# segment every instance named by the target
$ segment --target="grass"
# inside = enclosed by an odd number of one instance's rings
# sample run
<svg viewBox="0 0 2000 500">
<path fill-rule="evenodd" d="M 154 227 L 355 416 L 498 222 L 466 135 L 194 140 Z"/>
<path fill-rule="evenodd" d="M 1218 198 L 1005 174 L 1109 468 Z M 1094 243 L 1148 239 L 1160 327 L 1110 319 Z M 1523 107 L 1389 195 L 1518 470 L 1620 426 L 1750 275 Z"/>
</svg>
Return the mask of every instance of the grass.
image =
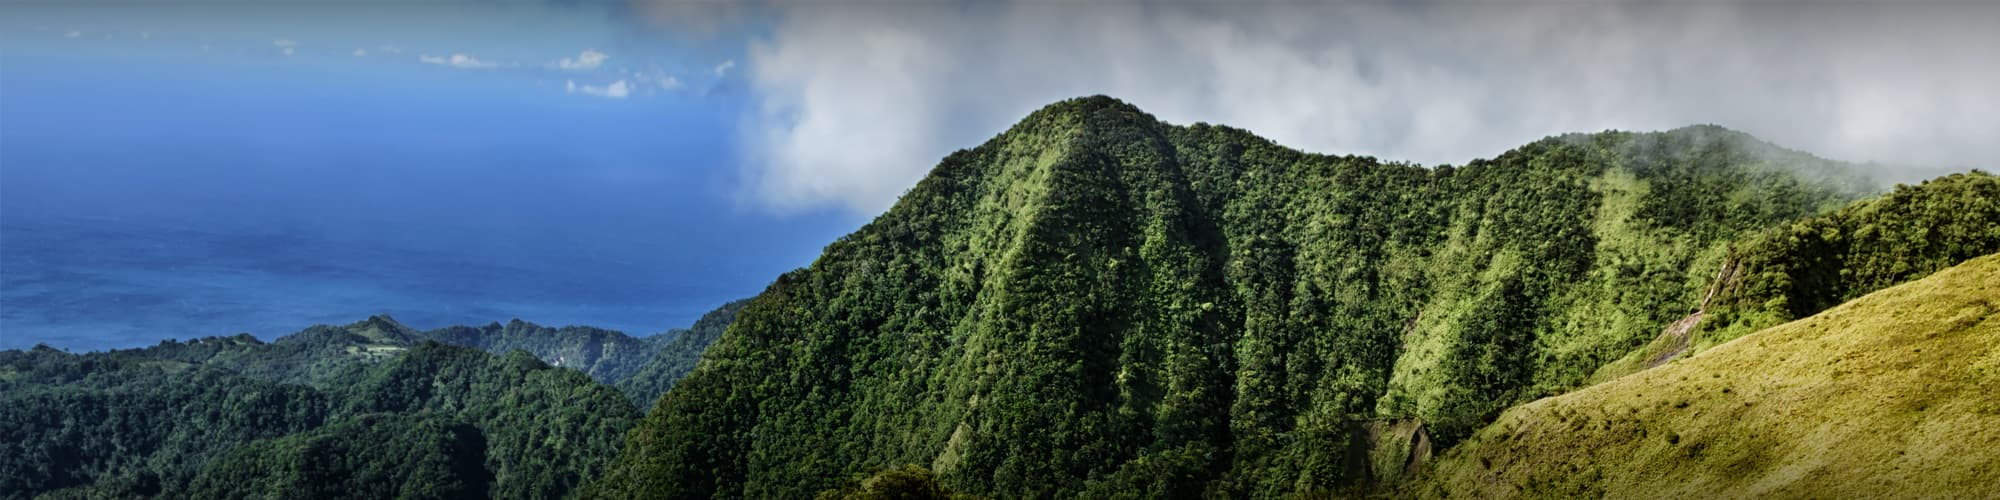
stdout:
<svg viewBox="0 0 2000 500">
<path fill-rule="evenodd" d="M 1762 497 L 1984 497 L 2000 493 L 2000 295 L 2000 255 L 1988 255 L 1910 283 L 1886 289 L 1812 316 L 1754 333 L 1692 356 L 1578 391 L 1516 407 L 1438 459 L 1409 493 L 1426 497 L 1567 496 L 1701 498 Z"/>
</svg>

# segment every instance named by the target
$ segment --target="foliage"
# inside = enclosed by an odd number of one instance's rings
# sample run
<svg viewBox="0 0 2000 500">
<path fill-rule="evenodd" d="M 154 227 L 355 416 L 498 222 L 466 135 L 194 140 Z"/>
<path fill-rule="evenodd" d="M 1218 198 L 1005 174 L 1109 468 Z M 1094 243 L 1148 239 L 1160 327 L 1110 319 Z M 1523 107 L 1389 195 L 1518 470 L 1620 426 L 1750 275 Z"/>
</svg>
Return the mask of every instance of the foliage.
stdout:
<svg viewBox="0 0 2000 500">
<path fill-rule="evenodd" d="M 690 328 L 677 330 L 643 339 L 654 346 L 657 354 L 636 369 L 632 375 L 614 382 L 615 386 L 630 397 L 635 405 L 642 409 L 649 409 L 659 397 L 694 370 L 703 352 L 721 336 L 748 300 L 744 299 L 725 304 L 699 318 Z"/>
<path fill-rule="evenodd" d="M 1462 445 L 1440 457 L 1425 478 L 1402 493 L 1426 497 L 1658 497 L 1687 498 L 1760 497 L 1984 497 L 2000 479 L 2000 399 L 2000 311 L 2000 255 L 1989 255 L 1782 325 L 1753 333 L 1686 359 L 1569 394 L 1513 408 Z"/>
<path fill-rule="evenodd" d="M 40 346 L 32 351 L 0 351 L 0 498 L 19 498 L 55 490 L 103 483 L 98 496 L 148 496 L 167 491 L 183 491 L 192 469 L 240 443 L 302 432 L 321 426 L 330 418 L 332 402 L 325 394 L 304 387 L 253 380 L 217 369 L 121 354 L 72 355 Z"/>
<path fill-rule="evenodd" d="M 453 326 L 421 333 L 422 338 L 448 344 L 477 348 L 496 354 L 504 354 L 516 350 L 526 351 L 555 366 L 570 368 L 583 372 L 601 383 L 613 384 L 630 376 L 658 352 L 658 347 L 620 332 L 584 326 L 546 327 L 516 319 L 504 324 L 492 323 L 482 327 Z"/>
<path fill-rule="evenodd" d="M 956 495 L 947 487 L 939 483 L 935 475 L 927 469 L 912 463 L 897 468 L 879 468 L 855 475 L 837 488 L 821 492 L 816 498 L 823 500 L 947 500 L 955 498 L 972 498 L 964 495 Z"/>
<path fill-rule="evenodd" d="M 484 467 L 486 443 L 478 428 L 435 415 L 408 415 L 368 414 L 302 434 L 250 443 L 203 467 L 186 496 L 194 498 L 480 498 L 486 497 L 492 474 Z"/>
<path fill-rule="evenodd" d="M 433 342 L 418 343 L 379 360 L 338 349 L 299 359 L 293 347 L 346 336 L 381 334 L 381 330 L 308 330 L 314 337 L 259 344 L 252 339 L 228 338 L 169 344 L 160 348 L 74 355 L 46 348 L 0 352 L 0 491 L 10 498 L 44 494 L 79 496 L 305 497 L 356 496 L 557 498 L 565 495 L 608 465 L 638 415 L 623 395 L 575 371 L 552 368 L 522 351 L 503 357 Z M 304 366 L 348 366 L 340 376 L 314 381 L 318 388 L 258 379 L 223 368 L 236 359 L 250 372 L 287 378 L 313 370 L 286 372 L 264 363 L 295 358 Z"/>
<path fill-rule="evenodd" d="M 1807 316 L 1888 286 L 1918 278 L 1971 258 L 2000 251 L 2000 178 L 1978 170 L 1934 179 L 1913 187 L 1900 185 L 1886 195 L 1827 214 L 1763 232 L 1735 249 L 1731 257 L 1741 263 L 1741 283 L 1736 283 L 1722 296 L 1719 319 L 1703 324 L 1704 344 L 1720 343 L 1755 330 Z"/>
</svg>

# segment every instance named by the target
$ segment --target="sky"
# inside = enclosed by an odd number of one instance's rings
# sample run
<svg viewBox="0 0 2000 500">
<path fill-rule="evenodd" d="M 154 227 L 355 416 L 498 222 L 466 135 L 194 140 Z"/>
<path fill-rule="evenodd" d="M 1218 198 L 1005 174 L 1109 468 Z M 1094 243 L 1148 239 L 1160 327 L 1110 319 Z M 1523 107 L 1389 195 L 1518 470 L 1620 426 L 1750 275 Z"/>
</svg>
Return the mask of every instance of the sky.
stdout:
<svg viewBox="0 0 2000 500">
<path fill-rule="evenodd" d="M 1173 122 L 1235 125 L 1303 150 L 1434 164 L 1463 164 L 1551 134 L 1718 124 L 1833 159 L 1873 163 L 1888 179 L 1911 182 L 1944 170 L 1993 169 L 2000 152 L 2000 29 L 2000 2 L 1815 0 L 1358 2 L 1057 1 L 459 0 L 332 2 L 317 0 L 213 0 L 182 2 L 0 0 L 0 349 L 46 342 L 82 349 L 151 344 L 161 338 L 249 332 L 267 337 L 386 311 L 421 327 L 509 320 L 602 325 L 642 335 L 685 324 L 720 302 L 755 294 L 781 272 L 809 264 L 822 246 L 881 212 L 950 151 L 975 146 L 1037 108 L 1072 96 L 1110 94 Z"/>
</svg>

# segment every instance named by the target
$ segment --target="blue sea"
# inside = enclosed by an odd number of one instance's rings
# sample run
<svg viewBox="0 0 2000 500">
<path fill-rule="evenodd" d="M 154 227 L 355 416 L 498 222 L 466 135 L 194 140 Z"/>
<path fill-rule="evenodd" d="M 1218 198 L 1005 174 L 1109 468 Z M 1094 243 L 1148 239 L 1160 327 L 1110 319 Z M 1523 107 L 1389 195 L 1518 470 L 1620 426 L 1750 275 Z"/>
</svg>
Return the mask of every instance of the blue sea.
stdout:
<svg viewBox="0 0 2000 500">
<path fill-rule="evenodd" d="M 160 341 L 247 332 L 268 340 L 318 324 L 344 324 L 384 312 L 419 329 L 520 319 L 547 325 L 585 324 L 644 335 L 686 325 L 721 303 L 757 294 L 780 273 L 809 264 L 823 246 L 860 223 L 844 211 L 772 214 L 747 196 L 735 133 L 742 103 L 733 93 L 675 93 L 616 100 L 574 95 L 530 72 L 501 75 L 427 67 L 410 58 L 399 63 L 347 56 L 331 61 L 200 52 L 186 46 L 106 47 L 82 59 L 49 49 L 8 51 L 7 71 L 0 71 L 0 244 L 0 350 L 47 344 L 75 351 L 154 345 Z"/>
<path fill-rule="evenodd" d="M 343 324 L 383 312 L 419 328 L 520 319 L 549 325 L 588 324 L 643 335 L 685 325 L 716 304 L 755 294 L 770 279 L 716 269 L 693 274 L 685 261 L 648 262 L 580 248 L 566 252 L 530 244 L 482 248 L 427 248 L 409 239 L 358 234 L 314 234 L 282 227 L 235 227 L 189 222 L 70 217 L 23 221 L 0 216 L 0 348 L 24 348 L 40 343 L 76 351 L 143 346 L 163 340 L 249 332 L 267 340 L 315 324 Z"/>
</svg>

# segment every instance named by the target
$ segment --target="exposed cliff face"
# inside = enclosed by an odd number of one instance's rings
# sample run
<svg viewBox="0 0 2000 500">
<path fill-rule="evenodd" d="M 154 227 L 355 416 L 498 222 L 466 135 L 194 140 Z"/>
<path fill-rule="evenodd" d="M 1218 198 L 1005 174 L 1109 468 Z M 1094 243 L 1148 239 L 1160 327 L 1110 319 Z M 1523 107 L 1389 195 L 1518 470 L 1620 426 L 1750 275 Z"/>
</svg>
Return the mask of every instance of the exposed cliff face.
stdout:
<svg viewBox="0 0 2000 500">
<path fill-rule="evenodd" d="M 1355 423 L 1383 418 L 1419 422 L 1444 446 L 1461 439 L 1509 405 L 1577 386 L 1600 367 L 1637 349 L 1702 299 L 1734 238 L 1835 207 L 1860 195 L 1852 184 L 1820 180 L 1846 168 L 1709 126 L 1652 134 L 1608 133 L 1547 139 L 1465 167 L 1424 168 L 1363 158 L 1304 154 L 1224 126 L 1169 126 L 1117 100 L 1097 96 L 1051 105 L 980 147 L 952 154 L 880 219 L 830 245 L 811 267 L 787 274 L 747 305 L 700 365 L 635 431 L 620 466 L 597 484 L 597 494 L 616 495 L 806 497 L 867 466 L 928 464 L 959 491 L 1005 495 L 1216 492 L 1258 497 L 1360 484 L 1378 467 L 1353 463 L 1351 443 L 1370 439 Z"/>
</svg>

